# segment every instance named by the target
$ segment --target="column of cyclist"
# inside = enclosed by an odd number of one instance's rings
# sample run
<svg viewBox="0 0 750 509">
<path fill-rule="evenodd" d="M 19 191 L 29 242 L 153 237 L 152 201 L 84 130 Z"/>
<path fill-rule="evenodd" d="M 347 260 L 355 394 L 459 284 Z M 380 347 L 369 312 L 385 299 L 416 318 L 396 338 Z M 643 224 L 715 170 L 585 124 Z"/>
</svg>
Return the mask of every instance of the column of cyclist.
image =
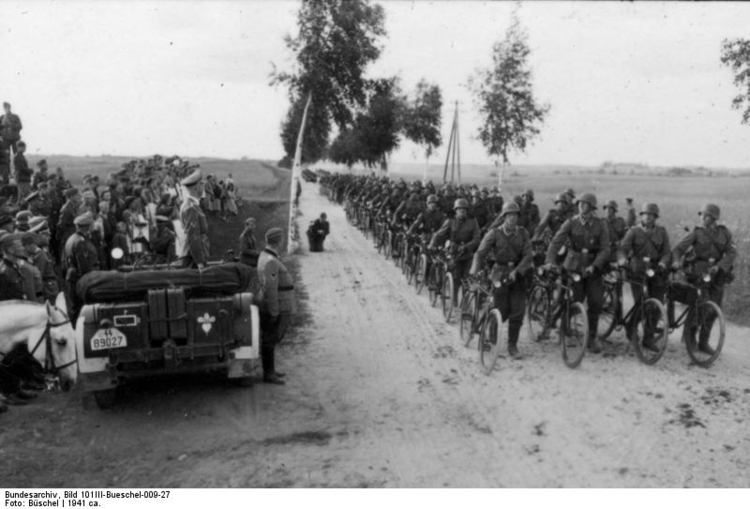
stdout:
<svg viewBox="0 0 750 509">
<path fill-rule="evenodd" d="M 418 295 L 426 288 L 432 305 L 439 304 L 447 321 L 457 316 L 461 339 L 469 346 L 475 338 L 485 372 L 491 372 L 504 342 L 510 357 L 519 359 L 518 339 L 525 320 L 534 341 L 545 341 L 555 329 L 560 340 L 563 361 L 572 368 L 579 365 L 586 351 L 598 354 L 614 330 L 624 329 L 626 337 L 640 360 L 650 365 L 658 361 L 666 349 L 668 333 L 680 327 L 691 361 L 707 368 L 720 354 L 724 337 L 724 319 L 721 309 L 724 288 L 731 280 L 736 251 L 730 231 L 720 221 L 719 206 L 707 203 L 701 210 L 702 221 L 672 249 L 666 228 L 658 224 L 660 210 L 656 203 L 643 203 L 638 220 L 629 199 L 628 221 L 618 215 L 617 202 L 611 201 L 602 207 L 607 214 L 599 217 L 597 196 L 588 192 L 577 197 L 571 188 L 555 196 L 554 207 L 541 218 L 531 189 L 505 204 L 499 190 L 447 183 L 437 188 L 432 182 L 411 184 L 382 177 L 335 174 L 321 178 L 322 189 L 332 201 L 344 204 L 348 220 L 358 227 L 380 253 L 400 267 L 409 284 L 414 284 Z M 622 293 L 626 282 L 631 289 L 632 300 Z"/>
</svg>

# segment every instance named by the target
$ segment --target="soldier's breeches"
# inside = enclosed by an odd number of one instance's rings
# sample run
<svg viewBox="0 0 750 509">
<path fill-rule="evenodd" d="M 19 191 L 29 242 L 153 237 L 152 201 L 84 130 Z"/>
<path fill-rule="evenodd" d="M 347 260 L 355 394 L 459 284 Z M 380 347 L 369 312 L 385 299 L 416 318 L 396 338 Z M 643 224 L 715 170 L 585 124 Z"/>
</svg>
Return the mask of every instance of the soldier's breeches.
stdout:
<svg viewBox="0 0 750 509">
<path fill-rule="evenodd" d="M 503 320 L 508 322 L 509 332 L 509 343 L 515 344 L 517 342 L 520 329 L 522 325 L 525 311 L 526 299 L 525 282 L 523 278 L 519 277 L 511 284 L 506 284 L 499 288 L 495 288 L 493 292 L 495 305 L 500 312 Z"/>
</svg>

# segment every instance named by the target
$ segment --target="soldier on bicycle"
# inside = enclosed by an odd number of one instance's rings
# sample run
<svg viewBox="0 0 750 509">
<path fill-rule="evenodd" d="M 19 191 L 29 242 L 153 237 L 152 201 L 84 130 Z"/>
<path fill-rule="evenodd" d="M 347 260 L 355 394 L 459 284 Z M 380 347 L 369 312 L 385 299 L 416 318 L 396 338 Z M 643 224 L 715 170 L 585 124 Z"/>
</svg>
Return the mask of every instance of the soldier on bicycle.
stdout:
<svg viewBox="0 0 750 509">
<path fill-rule="evenodd" d="M 617 260 L 616 256 L 620 241 L 624 238 L 627 228 L 625 221 L 622 217 L 617 215 L 618 209 L 617 201 L 611 200 L 602 208 L 607 210 L 607 215 L 605 219 L 608 229 L 610 241 L 610 262 L 615 263 Z"/>
<path fill-rule="evenodd" d="M 455 266 L 453 272 L 455 282 L 459 283 L 468 276 L 474 253 L 480 242 L 480 229 L 475 219 L 468 217 L 468 201 L 462 198 L 455 200 L 454 206 L 455 217 L 447 219 L 441 227 L 433 236 L 428 247 L 433 249 L 443 244 L 446 240 L 450 240 L 450 249 L 456 251 Z M 455 294 L 460 284 L 455 284 L 453 300 L 455 301 Z"/>
<path fill-rule="evenodd" d="M 636 303 L 641 301 L 645 287 L 648 297 L 657 299 L 663 303 L 667 287 L 667 276 L 666 269 L 669 265 L 671 257 L 670 241 L 666 229 L 656 223 L 660 213 L 658 205 L 654 203 L 644 203 L 640 211 L 641 223 L 628 230 L 617 252 L 617 264 L 622 267 L 626 266 L 630 259 L 630 268 L 632 281 L 631 288 L 633 298 Z M 658 347 L 653 343 L 652 330 L 642 343 L 644 348 L 654 351 L 659 351 Z M 648 277 L 647 271 L 657 267 L 661 270 L 655 271 L 652 276 Z"/>
<path fill-rule="evenodd" d="M 711 280 L 708 288 L 709 298 L 721 308 L 724 290 L 724 286 L 733 280 L 733 266 L 737 253 L 731 233 L 726 226 L 718 223 L 720 216 L 720 208 L 714 204 L 707 204 L 701 209 L 702 225 L 697 226 L 678 243 L 673 250 L 673 268 L 677 270 L 687 264 L 686 273 L 689 283 L 695 283 L 705 274 L 711 275 Z M 714 354 L 713 350 L 708 344 L 708 334 L 711 324 L 709 323 L 707 328 L 700 333 L 698 345 L 698 350 L 708 354 Z M 692 331 L 693 338 L 696 331 Z"/>
<path fill-rule="evenodd" d="M 517 344 L 526 306 L 526 286 L 524 274 L 531 266 L 533 255 L 528 233 L 525 228 L 517 226 L 520 208 L 515 202 L 505 204 L 500 214 L 504 217 L 503 224 L 497 228 L 489 230 L 482 240 L 478 250 L 474 256 L 470 274 L 475 275 L 484 264 L 486 259 L 494 260 L 492 271 L 494 302 L 504 320 L 508 320 L 508 354 L 515 358 L 519 356 Z"/>
<path fill-rule="evenodd" d="M 602 352 L 597 336 L 597 327 L 603 304 L 604 290 L 602 272 L 609 256 L 610 244 L 607 226 L 604 221 L 594 215 L 597 205 L 595 194 L 585 193 L 576 201 L 579 213 L 564 223 L 553 239 L 547 251 L 545 268 L 550 269 L 555 266 L 555 261 L 558 251 L 567 243 L 569 248 L 563 264 L 563 269 L 570 273 L 578 273 L 582 275 L 580 281 L 571 281 L 575 300 L 581 302 L 585 299 L 587 304 L 589 329 L 588 350 L 594 353 Z"/>
<path fill-rule="evenodd" d="M 551 236 L 550 238 L 554 236 L 565 221 L 574 215 L 570 202 L 569 196 L 565 193 L 561 193 L 556 196 L 554 203 L 556 208 L 551 209 L 544 217 L 533 232 L 532 240 L 542 240 L 546 232 L 549 231 Z"/>
<path fill-rule="evenodd" d="M 429 235 L 430 239 L 434 233 L 438 231 L 445 222 L 446 218 L 445 214 L 438 208 L 438 197 L 433 194 L 427 197 L 427 208 L 419 214 L 410 227 L 407 233 L 410 235 L 417 233 Z"/>
</svg>

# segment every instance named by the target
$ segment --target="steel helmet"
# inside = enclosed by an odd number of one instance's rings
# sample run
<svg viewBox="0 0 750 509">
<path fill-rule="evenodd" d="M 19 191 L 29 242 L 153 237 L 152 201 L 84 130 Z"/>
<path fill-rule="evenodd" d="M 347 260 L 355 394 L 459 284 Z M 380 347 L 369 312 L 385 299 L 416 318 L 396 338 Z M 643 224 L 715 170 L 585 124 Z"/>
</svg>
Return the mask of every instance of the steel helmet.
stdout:
<svg viewBox="0 0 750 509">
<path fill-rule="evenodd" d="M 717 205 L 709 203 L 709 204 L 704 205 L 700 213 L 701 214 L 709 215 L 718 221 L 720 217 L 720 209 Z"/>
<path fill-rule="evenodd" d="M 561 193 L 556 196 L 556 197 L 554 201 L 555 204 L 562 202 L 566 204 L 570 204 L 570 199 L 568 194 L 566 193 Z"/>
<path fill-rule="evenodd" d="M 432 194 L 428 196 L 427 201 L 428 205 L 430 203 L 438 203 L 438 201 L 439 201 L 437 196 L 433 194 Z"/>
<path fill-rule="evenodd" d="M 513 197 L 513 201 L 519 204 L 522 204 L 523 200 L 521 195 L 516 195 Z"/>
<path fill-rule="evenodd" d="M 460 208 L 463 208 L 468 210 L 469 206 L 467 200 L 463 198 L 458 198 L 460 199 L 455 200 L 453 209 L 456 210 Z"/>
<path fill-rule="evenodd" d="M 641 208 L 640 214 L 652 214 L 656 216 L 657 217 L 659 217 L 660 211 L 658 205 L 654 203 L 644 203 Z"/>
<path fill-rule="evenodd" d="M 576 197 L 575 196 L 575 191 L 571 188 L 567 188 L 564 192 L 570 196 L 572 198 Z"/>
<path fill-rule="evenodd" d="M 616 211 L 618 210 L 618 206 L 615 200 L 610 200 L 607 204 L 602 207 L 605 208 L 610 208 Z"/>
<path fill-rule="evenodd" d="M 501 211 L 501 216 L 503 217 L 507 214 L 513 213 L 518 214 L 520 214 L 520 208 L 517 203 L 513 202 L 509 202 L 509 203 L 504 204 Z"/>
<path fill-rule="evenodd" d="M 581 202 L 588 203 L 592 208 L 593 209 L 597 209 L 597 199 L 595 195 L 591 193 L 585 193 L 581 195 L 581 197 L 576 200 L 576 204 L 580 203 Z"/>
<path fill-rule="evenodd" d="M 529 196 L 533 201 L 534 197 L 534 191 L 531 189 L 527 189 L 523 194 L 522 196 Z"/>
</svg>

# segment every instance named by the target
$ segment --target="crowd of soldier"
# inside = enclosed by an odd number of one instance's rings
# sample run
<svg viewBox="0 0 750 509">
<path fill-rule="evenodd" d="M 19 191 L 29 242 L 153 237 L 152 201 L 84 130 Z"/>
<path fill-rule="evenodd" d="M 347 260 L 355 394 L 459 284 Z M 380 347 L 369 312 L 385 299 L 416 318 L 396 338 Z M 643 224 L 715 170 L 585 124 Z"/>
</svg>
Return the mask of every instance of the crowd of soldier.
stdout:
<svg viewBox="0 0 750 509">
<path fill-rule="evenodd" d="M 518 356 L 517 342 L 524 315 L 527 292 L 532 279 L 531 270 L 536 262 L 547 271 L 560 266 L 564 273 L 579 273 L 584 277 L 572 283 L 575 300 L 587 303 L 589 334 L 587 346 L 595 354 L 602 350 L 596 333 L 604 299 L 604 275 L 611 266 L 628 267 L 633 275 L 632 292 L 637 301 L 644 292 L 650 297 L 664 301 L 667 285 L 668 270 L 684 269 L 689 282 L 696 282 L 702 274 L 708 272 L 713 276 L 709 290 L 710 300 L 722 306 L 724 286 L 731 281 L 736 250 L 730 231 L 720 223 L 720 208 L 714 204 L 707 204 L 700 210 L 701 222 L 672 249 L 666 229 L 656 223 L 661 213 L 657 204 L 645 202 L 637 215 L 631 198 L 626 198 L 627 214 L 625 218 L 619 216 L 617 202 L 609 201 L 602 207 L 607 212 L 602 218 L 597 214 L 598 202 L 595 194 L 585 193 L 577 197 L 571 188 L 556 196 L 553 207 L 541 220 L 532 189 L 504 204 L 499 190 L 446 184 L 439 190 L 432 184 L 395 182 L 385 177 L 337 175 L 321 179 L 321 184 L 329 188 L 336 201 L 349 200 L 386 219 L 392 227 L 404 225 L 408 234 L 422 234 L 430 249 L 440 248 L 448 239 L 455 252 L 454 281 L 461 281 L 491 265 L 491 279 L 496 282 L 494 300 L 508 326 L 508 349 L 511 356 Z M 705 331 L 700 331 L 697 348 L 712 354 Z M 650 263 L 659 269 L 653 279 L 645 276 Z M 535 261 L 533 246 L 537 242 L 542 254 Z M 655 345 L 647 338 L 643 347 L 655 350 Z"/>
</svg>

